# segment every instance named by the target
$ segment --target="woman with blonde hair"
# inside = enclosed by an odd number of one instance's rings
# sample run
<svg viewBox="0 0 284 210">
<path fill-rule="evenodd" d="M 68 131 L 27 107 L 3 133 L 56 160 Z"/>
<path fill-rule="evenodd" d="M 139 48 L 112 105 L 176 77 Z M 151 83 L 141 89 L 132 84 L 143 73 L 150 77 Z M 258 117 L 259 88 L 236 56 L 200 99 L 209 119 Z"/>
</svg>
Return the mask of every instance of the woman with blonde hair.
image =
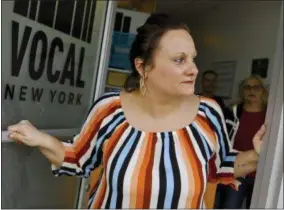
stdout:
<svg viewBox="0 0 284 210">
<path fill-rule="evenodd" d="M 264 124 L 267 104 L 268 92 L 264 85 L 263 81 L 261 77 L 257 75 L 252 75 L 245 79 L 240 83 L 239 88 L 239 94 L 240 98 L 239 102 L 231 107 L 232 112 L 226 121 L 229 137 L 231 141 L 233 148 L 239 151 L 247 151 L 253 148 L 253 137 L 262 124 Z M 217 194 L 216 199 L 215 208 L 231 208 L 236 209 L 241 208 L 244 200 L 246 197 L 246 208 L 249 208 L 251 200 L 254 185 L 255 175 L 255 171 L 245 176 L 238 178 L 238 180 L 242 183 L 237 191 L 229 187 L 225 186 L 221 184 L 217 187 Z"/>
</svg>

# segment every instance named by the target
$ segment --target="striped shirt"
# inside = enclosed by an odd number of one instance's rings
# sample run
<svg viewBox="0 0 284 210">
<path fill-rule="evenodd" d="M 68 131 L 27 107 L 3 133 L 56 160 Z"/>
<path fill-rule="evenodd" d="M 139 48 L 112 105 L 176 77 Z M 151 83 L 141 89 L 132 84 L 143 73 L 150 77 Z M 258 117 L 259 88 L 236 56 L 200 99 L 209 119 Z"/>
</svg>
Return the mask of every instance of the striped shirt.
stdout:
<svg viewBox="0 0 284 210">
<path fill-rule="evenodd" d="M 79 135 L 75 136 L 72 143 L 65 143 L 65 160 L 60 168 L 52 167 L 54 175 L 72 175 L 89 177 L 95 169 L 101 168 L 99 175 L 92 184 L 89 197 L 88 208 L 205 208 L 204 198 L 207 182 L 223 183 L 235 187 L 234 170 L 234 163 L 237 153 L 230 145 L 223 115 L 220 107 L 214 100 L 200 96 L 200 103 L 197 116 L 188 126 L 171 132 L 145 132 L 137 129 L 128 123 L 121 106 L 120 93 L 107 93 L 97 100 L 92 107 Z"/>
</svg>

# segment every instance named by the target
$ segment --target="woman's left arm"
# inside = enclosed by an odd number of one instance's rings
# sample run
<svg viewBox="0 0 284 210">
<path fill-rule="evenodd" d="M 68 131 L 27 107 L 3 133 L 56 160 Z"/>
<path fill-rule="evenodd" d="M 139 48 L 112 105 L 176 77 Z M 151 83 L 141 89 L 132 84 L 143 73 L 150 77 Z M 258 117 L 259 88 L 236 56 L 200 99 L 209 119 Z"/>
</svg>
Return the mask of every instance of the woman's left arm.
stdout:
<svg viewBox="0 0 284 210">
<path fill-rule="evenodd" d="M 264 124 L 257 132 L 253 138 L 254 150 L 244 151 L 246 152 L 240 152 L 237 156 L 234 165 L 234 175 L 236 178 L 239 177 L 244 176 L 252 172 L 256 171 L 259 155 L 261 148 L 262 143 L 262 139 L 265 133 L 266 128 L 265 128 Z"/>
</svg>

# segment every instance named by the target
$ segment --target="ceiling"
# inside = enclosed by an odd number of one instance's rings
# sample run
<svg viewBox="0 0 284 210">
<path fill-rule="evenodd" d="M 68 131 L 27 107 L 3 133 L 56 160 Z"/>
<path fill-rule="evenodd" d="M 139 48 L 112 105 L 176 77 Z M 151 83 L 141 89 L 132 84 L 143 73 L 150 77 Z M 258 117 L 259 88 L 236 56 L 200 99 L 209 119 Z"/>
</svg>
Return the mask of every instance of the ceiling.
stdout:
<svg viewBox="0 0 284 210">
<path fill-rule="evenodd" d="M 219 4 L 224 3 L 224 1 L 216 0 L 156 0 L 156 12 L 163 12 L 180 17 L 184 16 L 188 17 L 197 13 L 201 12 L 205 12 L 212 9 L 216 8 Z"/>
</svg>

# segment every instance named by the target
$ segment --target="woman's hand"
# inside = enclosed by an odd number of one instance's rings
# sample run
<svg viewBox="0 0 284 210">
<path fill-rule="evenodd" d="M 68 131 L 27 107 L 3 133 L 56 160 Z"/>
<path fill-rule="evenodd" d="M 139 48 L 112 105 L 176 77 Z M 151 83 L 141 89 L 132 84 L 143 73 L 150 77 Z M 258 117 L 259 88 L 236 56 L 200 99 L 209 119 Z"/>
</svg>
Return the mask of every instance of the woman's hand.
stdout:
<svg viewBox="0 0 284 210">
<path fill-rule="evenodd" d="M 259 155 L 260 152 L 262 147 L 262 139 L 266 131 L 266 129 L 265 125 L 262 125 L 261 127 L 256 133 L 253 138 L 253 142 L 254 148 L 257 154 Z"/>
<path fill-rule="evenodd" d="M 29 121 L 23 120 L 18 123 L 14 125 L 12 125 L 8 127 L 8 131 L 10 131 L 9 138 L 29 146 L 35 147 L 36 146 L 41 146 L 44 142 L 47 134 L 44 133 L 35 128 Z"/>
</svg>

